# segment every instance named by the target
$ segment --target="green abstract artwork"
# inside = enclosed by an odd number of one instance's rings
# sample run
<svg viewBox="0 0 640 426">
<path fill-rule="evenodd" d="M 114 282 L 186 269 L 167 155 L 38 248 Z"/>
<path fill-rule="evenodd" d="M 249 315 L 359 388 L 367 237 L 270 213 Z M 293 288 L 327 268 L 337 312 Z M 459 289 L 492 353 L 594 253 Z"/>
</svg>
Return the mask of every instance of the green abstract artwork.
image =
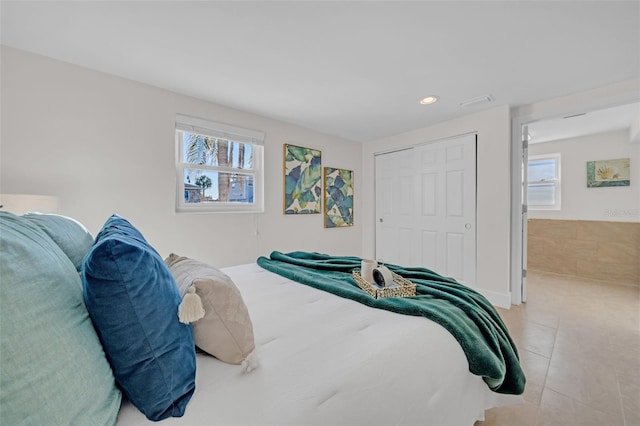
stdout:
<svg viewBox="0 0 640 426">
<path fill-rule="evenodd" d="M 325 228 L 344 227 L 353 225 L 354 187 L 353 182 L 353 172 L 349 170 L 325 167 L 324 172 L 325 192 L 324 190 L 325 206 L 324 224 Z"/>
<path fill-rule="evenodd" d="M 321 211 L 322 184 L 321 151 L 288 144 L 284 144 L 284 214 L 319 214 Z"/>
</svg>

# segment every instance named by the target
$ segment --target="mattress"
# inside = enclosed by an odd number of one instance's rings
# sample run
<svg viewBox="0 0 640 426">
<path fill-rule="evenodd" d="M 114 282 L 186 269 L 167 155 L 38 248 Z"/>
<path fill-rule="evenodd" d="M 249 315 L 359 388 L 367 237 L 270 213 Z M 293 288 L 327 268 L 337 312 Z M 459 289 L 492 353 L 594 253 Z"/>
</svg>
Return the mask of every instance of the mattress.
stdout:
<svg viewBox="0 0 640 426">
<path fill-rule="evenodd" d="M 235 282 L 242 294 L 253 323 L 259 367 L 244 375 L 238 365 L 227 364 L 205 354 L 197 355 L 196 389 L 183 417 L 163 420 L 161 424 L 216 425 L 389 425 L 393 424 L 420 425 L 470 425 L 483 417 L 484 410 L 495 406 L 522 403 L 522 396 L 498 394 L 491 391 L 480 377 L 470 373 L 466 357 L 456 340 L 440 325 L 421 317 L 407 316 L 369 307 L 293 281 L 263 269 L 256 264 L 247 264 L 223 269 Z M 124 401 L 118 417 L 118 425 L 136 425 L 152 423 L 130 403 Z"/>
</svg>

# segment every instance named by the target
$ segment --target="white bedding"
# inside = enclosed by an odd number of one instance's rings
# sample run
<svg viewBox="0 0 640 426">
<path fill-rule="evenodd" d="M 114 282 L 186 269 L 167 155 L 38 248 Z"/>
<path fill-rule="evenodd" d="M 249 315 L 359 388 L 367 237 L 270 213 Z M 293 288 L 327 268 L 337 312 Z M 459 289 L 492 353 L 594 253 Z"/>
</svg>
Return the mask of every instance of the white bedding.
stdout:
<svg viewBox="0 0 640 426">
<path fill-rule="evenodd" d="M 222 269 L 234 280 L 242 294 L 253 322 L 257 351 L 261 364 L 257 369 L 242 375 L 240 366 L 227 364 L 207 355 L 197 355 L 196 390 L 183 417 L 166 419 L 161 424 L 214 425 L 388 425 L 395 424 L 418 425 L 471 425 L 483 416 L 485 408 L 522 402 L 521 396 L 495 394 L 480 377 L 472 375 L 461 347 L 444 328 L 422 317 L 406 316 L 368 307 L 292 281 L 263 269 L 255 263 Z M 118 425 L 152 424 L 131 403 L 123 403 L 118 419 Z"/>
</svg>

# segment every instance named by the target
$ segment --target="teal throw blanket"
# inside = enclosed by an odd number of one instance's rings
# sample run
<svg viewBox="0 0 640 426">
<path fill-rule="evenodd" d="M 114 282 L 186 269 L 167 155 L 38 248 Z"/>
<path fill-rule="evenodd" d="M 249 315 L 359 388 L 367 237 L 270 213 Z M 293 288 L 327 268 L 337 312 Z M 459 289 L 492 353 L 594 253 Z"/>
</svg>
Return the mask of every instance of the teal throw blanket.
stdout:
<svg viewBox="0 0 640 426">
<path fill-rule="evenodd" d="M 371 307 L 383 309 L 402 314 L 425 317 L 439 324 L 451 333 L 461 346 L 468 360 L 470 372 L 481 377 L 492 390 L 499 393 L 521 395 L 525 386 L 525 376 L 520 366 L 518 352 L 499 314 L 485 297 L 450 278 L 443 277 L 429 269 L 385 264 L 391 270 L 416 284 L 416 297 L 375 299 L 358 287 L 351 274 L 354 269 L 360 268 L 362 258 L 350 256 L 341 257 L 311 252 L 299 252 L 284 253 L 273 251 L 269 258 L 259 256 L 257 263 L 263 268 L 306 285 L 357 301 Z"/>
</svg>

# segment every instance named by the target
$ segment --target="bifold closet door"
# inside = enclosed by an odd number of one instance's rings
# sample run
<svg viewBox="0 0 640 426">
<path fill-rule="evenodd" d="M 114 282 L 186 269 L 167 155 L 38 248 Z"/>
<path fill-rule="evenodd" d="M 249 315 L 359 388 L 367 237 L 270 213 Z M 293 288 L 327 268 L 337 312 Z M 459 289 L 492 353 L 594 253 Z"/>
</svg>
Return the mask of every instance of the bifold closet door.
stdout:
<svg viewBox="0 0 640 426">
<path fill-rule="evenodd" d="M 476 266 L 476 134 L 470 134 L 416 146 L 411 149 L 376 156 L 376 256 L 384 261 L 409 266 L 422 266 L 471 285 L 475 282 Z"/>
</svg>

